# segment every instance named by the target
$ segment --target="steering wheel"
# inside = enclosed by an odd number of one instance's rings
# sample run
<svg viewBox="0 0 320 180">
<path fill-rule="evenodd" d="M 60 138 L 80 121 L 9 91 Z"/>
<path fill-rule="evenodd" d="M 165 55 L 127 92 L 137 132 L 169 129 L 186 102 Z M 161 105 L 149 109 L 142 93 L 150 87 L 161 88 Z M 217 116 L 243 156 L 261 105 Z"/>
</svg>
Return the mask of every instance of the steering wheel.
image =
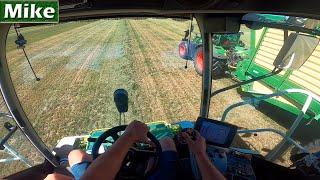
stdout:
<svg viewBox="0 0 320 180">
<path fill-rule="evenodd" d="M 121 168 L 116 177 L 120 179 L 132 178 L 143 179 L 148 177 L 159 169 L 159 160 L 162 149 L 160 144 L 156 137 L 149 132 L 148 131 L 147 137 L 152 143 L 135 143 L 129 150 L 126 156 L 123 161 Z M 127 125 L 120 125 L 122 126 L 117 126 L 110 129 L 106 131 L 98 137 L 92 148 L 92 154 L 94 160 L 99 156 L 99 149 L 102 143 L 108 143 L 112 144 L 121 136 L 121 132 L 125 131 Z M 151 164 L 151 168 L 148 161 L 152 158 L 153 162 Z M 113 141 L 109 140 L 111 136 Z"/>
</svg>

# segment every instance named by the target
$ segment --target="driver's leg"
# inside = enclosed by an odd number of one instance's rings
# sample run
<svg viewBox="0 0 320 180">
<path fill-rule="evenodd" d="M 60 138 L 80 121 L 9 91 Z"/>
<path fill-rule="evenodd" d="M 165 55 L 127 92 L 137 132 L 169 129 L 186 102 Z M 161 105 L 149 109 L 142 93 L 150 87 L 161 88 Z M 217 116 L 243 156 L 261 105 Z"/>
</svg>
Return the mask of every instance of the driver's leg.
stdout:
<svg viewBox="0 0 320 180">
<path fill-rule="evenodd" d="M 177 173 L 176 164 L 178 159 L 178 155 L 176 147 L 174 142 L 173 139 L 169 138 L 164 138 L 160 140 L 160 142 L 162 149 L 162 153 L 160 159 L 160 168 L 158 172 L 157 172 L 152 176 L 148 179 L 155 180 L 160 179 L 164 179 L 169 180 L 176 179 L 176 171 Z"/>
<path fill-rule="evenodd" d="M 69 153 L 68 158 L 69 164 L 71 168 L 71 171 L 76 180 L 80 179 L 80 178 L 84 173 L 91 163 L 92 161 L 92 157 L 87 154 L 83 151 L 79 150 L 73 150 Z"/>
<path fill-rule="evenodd" d="M 168 151 L 177 152 L 177 150 L 174 142 L 172 138 L 169 138 L 167 137 L 162 139 L 158 142 L 160 142 L 161 146 L 163 152 Z"/>
</svg>

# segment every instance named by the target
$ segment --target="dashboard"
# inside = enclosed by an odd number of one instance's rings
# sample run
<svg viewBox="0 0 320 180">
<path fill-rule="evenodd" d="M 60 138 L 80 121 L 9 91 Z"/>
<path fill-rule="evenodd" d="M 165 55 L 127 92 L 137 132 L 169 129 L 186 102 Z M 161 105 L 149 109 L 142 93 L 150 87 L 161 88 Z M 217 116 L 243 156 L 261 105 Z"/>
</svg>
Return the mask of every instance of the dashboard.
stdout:
<svg viewBox="0 0 320 180">
<path fill-rule="evenodd" d="M 208 157 L 218 170 L 228 178 L 226 179 L 243 179 L 252 180 L 256 179 L 255 174 L 253 168 L 251 164 L 250 156 L 241 153 L 235 150 L 228 149 L 230 146 L 235 136 L 237 131 L 237 127 L 233 125 L 219 121 L 213 120 L 211 119 L 199 118 L 196 123 L 194 127 L 206 140 L 207 146 L 207 153 Z M 189 153 L 190 162 L 193 176 L 196 179 L 201 179 L 200 171 L 197 165 L 196 159 L 193 154 Z M 192 137 L 194 134 L 192 129 L 186 129 L 182 131 L 189 133 Z"/>
<path fill-rule="evenodd" d="M 179 155 L 178 169 L 179 179 L 201 179 L 201 175 L 194 155 L 190 153 L 187 144 L 183 139 L 181 133 L 184 132 L 188 133 L 191 137 L 196 135 L 194 129 L 196 130 L 206 139 L 207 147 L 206 151 L 209 159 L 215 166 L 227 179 L 234 180 L 276 179 L 305 179 L 305 175 L 298 170 L 284 167 L 266 160 L 260 155 L 256 154 L 251 154 L 247 150 L 243 149 L 232 148 L 230 147 L 235 137 L 237 131 L 237 127 L 233 125 L 219 121 L 213 120 L 212 119 L 198 118 L 194 126 L 184 127 L 175 137 L 176 144 Z"/>
<path fill-rule="evenodd" d="M 251 161 L 250 156 L 241 153 L 234 150 L 224 149 L 215 146 L 209 145 L 207 148 L 207 153 L 208 157 L 210 160 L 221 173 L 228 179 L 236 179 L 251 180 L 255 180 L 256 178 L 252 165 Z M 190 160 L 193 174 L 196 180 L 197 179 L 201 179 L 201 175 L 199 169 L 197 165 L 196 159 L 194 155 L 190 155 Z"/>
</svg>

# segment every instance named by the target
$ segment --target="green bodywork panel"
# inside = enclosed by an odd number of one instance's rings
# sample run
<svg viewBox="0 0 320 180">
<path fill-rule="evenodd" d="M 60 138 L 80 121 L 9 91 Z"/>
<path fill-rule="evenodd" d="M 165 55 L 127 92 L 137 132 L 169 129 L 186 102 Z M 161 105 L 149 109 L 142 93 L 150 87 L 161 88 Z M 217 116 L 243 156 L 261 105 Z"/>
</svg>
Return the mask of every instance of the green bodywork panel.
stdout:
<svg viewBox="0 0 320 180">
<path fill-rule="evenodd" d="M 270 70 L 267 69 L 256 64 L 253 60 L 260 46 L 266 32 L 267 28 L 265 28 L 258 43 L 257 47 L 253 50 L 251 58 L 245 59 L 237 64 L 237 69 L 231 74 L 240 80 L 243 81 L 266 74 L 270 73 Z M 306 89 L 291 81 L 289 78 L 292 72 L 292 71 L 287 70 L 284 75 L 276 75 L 259 81 L 262 83 L 262 84 L 274 90 L 274 91 L 290 89 Z M 274 99 L 270 99 L 264 101 L 268 103 L 283 109 L 297 116 L 301 112 L 300 110 L 307 98 L 305 95 L 294 93 L 296 94 L 289 94 L 283 97 L 291 103 L 295 105 L 296 107 Z M 304 117 L 305 120 L 310 120 L 314 118 L 315 120 L 319 120 L 320 114 L 320 102 L 313 101 L 310 106 L 309 110 Z M 259 96 L 259 94 L 252 93 L 252 89 L 253 83 L 246 85 L 242 86 L 241 89 L 243 92 L 247 92 L 254 96 Z"/>
</svg>

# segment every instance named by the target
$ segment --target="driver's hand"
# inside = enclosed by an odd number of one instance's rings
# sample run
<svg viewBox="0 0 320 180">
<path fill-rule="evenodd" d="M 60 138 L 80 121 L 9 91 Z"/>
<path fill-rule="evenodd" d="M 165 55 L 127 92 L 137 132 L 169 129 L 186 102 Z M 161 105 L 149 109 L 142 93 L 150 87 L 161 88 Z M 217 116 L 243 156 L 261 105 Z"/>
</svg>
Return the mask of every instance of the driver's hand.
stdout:
<svg viewBox="0 0 320 180">
<path fill-rule="evenodd" d="M 134 120 L 129 124 L 125 130 L 124 135 L 128 136 L 133 142 L 145 141 L 147 137 L 147 133 L 149 129 L 148 128 L 146 124 L 142 122 Z"/>
<path fill-rule="evenodd" d="M 205 153 L 206 153 L 206 144 L 205 140 L 200 134 L 198 131 L 194 130 L 195 132 L 195 140 L 192 140 L 192 138 L 188 133 L 184 132 L 182 134 L 183 137 L 186 141 L 188 145 L 189 149 L 193 154 L 198 155 Z"/>
</svg>

